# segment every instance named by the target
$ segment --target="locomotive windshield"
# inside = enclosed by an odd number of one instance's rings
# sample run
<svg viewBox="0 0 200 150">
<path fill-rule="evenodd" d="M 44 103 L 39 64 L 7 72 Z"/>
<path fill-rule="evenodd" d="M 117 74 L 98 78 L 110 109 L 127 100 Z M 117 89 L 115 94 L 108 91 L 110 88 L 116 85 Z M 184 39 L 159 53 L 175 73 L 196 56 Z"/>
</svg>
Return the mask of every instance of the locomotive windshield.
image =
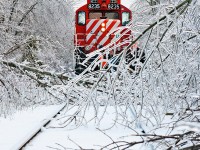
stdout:
<svg viewBox="0 0 200 150">
<path fill-rule="evenodd" d="M 92 19 L 101 19 L 103 17 L 107 19 L 119 19 L 119 14 L 116 12 L 106 12 L 104 16 L 102 12 L 92 12 L 90 13 L 89 14 L 89 18 Z"/>
<path fill-rule="evenodd" d="M 107 12 L 106 14 L 105 12 L 105 17 L 107 17 L 107 19 L 119 19 L 119 14 L 116 12 Z"/>
<path fill-rule="evenodd" d="M 102 17 L 102 13 L 100 12 L 93 12 L 89 13 L 89 18 L 92 19 L 100 19 Z"/>
</svg>

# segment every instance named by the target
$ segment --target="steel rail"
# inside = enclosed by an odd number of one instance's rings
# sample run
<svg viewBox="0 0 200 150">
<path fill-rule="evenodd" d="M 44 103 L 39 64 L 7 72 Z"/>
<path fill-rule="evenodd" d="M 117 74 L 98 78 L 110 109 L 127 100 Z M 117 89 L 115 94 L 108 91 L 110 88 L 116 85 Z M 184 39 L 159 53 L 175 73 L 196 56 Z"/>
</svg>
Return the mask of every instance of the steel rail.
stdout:
<svg viewBox="0 0 200 150">
<path fill-rule="evenodd" d="M 30 142 L 31 141 L 40 133 L 42 132 L 42 128 L 45 127 L 51 122 L 52 118 L 55 118 L 60 112 L 64 110 L 67 105 L 66 103 L 65 105 L 60 107 L 58 111 L 55 111 L 57 112 L 52 114 L 54 115 L 51 115 L 49 119 L 42 122 L 29 133 L 25 136 L 23 140 L 19 141 L 19 143 L 18 143 L 11 148 L 14 150 L 23 150 Z"/>
</svg>

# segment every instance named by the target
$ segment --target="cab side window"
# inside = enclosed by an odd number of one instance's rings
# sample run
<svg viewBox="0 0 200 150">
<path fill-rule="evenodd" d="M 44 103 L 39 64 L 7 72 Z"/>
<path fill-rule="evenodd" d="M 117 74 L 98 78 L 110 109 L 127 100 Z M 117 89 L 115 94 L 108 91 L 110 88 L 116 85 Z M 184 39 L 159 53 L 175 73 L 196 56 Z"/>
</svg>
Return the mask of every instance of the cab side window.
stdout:
<svg viewBox="0 0 200 150">
<path fill-rule="evenodd" d="M 86 13 L 83 11 L 79 11 L 78 14 L 78 25 L 85 25 L 86 21 Z"/>
<path fill-rule="evenodd" d="M 126 26 L 130 21 L 130 13 L 128 12 L 123 12 L 122 15 L 122 26 Z"/>
</svg>

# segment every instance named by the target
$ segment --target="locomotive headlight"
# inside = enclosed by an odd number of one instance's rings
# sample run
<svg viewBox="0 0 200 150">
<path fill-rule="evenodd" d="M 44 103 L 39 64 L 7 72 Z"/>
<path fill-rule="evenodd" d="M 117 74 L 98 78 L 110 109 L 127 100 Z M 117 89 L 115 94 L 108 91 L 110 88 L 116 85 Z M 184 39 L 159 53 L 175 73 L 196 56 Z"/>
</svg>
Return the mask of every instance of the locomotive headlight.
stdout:
<svg viewBox="0 0 200 150">
<path fill-rule="evenodd" d="M 106 28 L 106 24 L 104 23 L 102 23 L 101 26 L 101 31 L 104 32 L 105 32 Z"/>
<path fill-rule="evenodd" d="M 100 29 L 102 30 L 100 31 L 105 32 L 106 28 L 104 27 Z"/>
<path fill-rule="evenodd" d="M 102 23 L 101 26 L 104 27 L 105 27 L 105 23 Z"/>
</svg>

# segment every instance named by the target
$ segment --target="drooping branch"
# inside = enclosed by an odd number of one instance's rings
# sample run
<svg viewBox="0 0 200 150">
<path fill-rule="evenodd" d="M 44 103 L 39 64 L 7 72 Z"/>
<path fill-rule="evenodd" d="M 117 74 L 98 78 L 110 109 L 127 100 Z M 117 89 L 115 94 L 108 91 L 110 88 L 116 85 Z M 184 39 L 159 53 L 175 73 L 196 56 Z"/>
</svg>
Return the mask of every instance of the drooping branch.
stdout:
<svg viewBox="0 0 200 150">
<path fill-rule="evenodd" d="M 25 71 L 32 72 L 36 74 L 44 75 L 45 76 L 49 76 L 53 78 L 57 78 L 61 80 L 65 80 L 68 81 L 72 80 L 72 78 L 68 76 L 63 73 L 57 73 L 48 71 L 44 71 L 44 70 L 33 67 L 26 66 L 26 65 L 14 62 L 2 60 L 0 60 L 0 64 L 1 63 L 9 67 L 15 68 L 21 71 Z M 80 80 L 76 82 L 71 82 L 73 83 L 80 84 L 84 84 L 82 85 L 87 87 L 94 84 L 94 83 L 88 81 Z M 26 75 L 32 78 L 32 79 L 36 81 L 40 84 L 37 79 L 30 76 L 31 75 L 26 73 Z"/>
<path fill-rule="evenodd" d="M 12 19 L 13 15 L 16 5 L 18 1 L 19 0 L 13 0 L 13 5 L 11 9 L 9 20 L 10 22 Z"/>
<path fill-rule="evenodd" d="M 4 87 L 5 85 L 5 84 L 3 80 L 1 79 L 0 78 L 0 82 Z"/>
<path fill-rule="evenodd" d="M 29 40 L 25 42 L 20 44 L 17 44 L 12 47 L 8 50 L 7 50 L 2 54 L 7 55 L 17 50 L 23 46 L 24 46 L 31 43 L 36 42 L 40 42 L 40 40 Z"/>
<path fill-rule="evenodd" d="M 131 42 L 127 48 L 127 50 L 131 48 L 142 36 L 155 26 L 159 23 L 167 18 L 167 15 L 166 15 L 162 17 L 157 21 L 156 21 L 153 23 L 140 34 L 135 40 Z M 188 4 L 190 4 L 192 0 L 186 0 L 184 1 L 177 6 L 168 13 L 168 15 L 170 15 L 175 12 L 175 11 L 179 9 L 183 6 L 187 4 L 187 7 L 190 6 Z"/>
<path fill-rule="evenodd" d="M 21 25 L 24 19 L 26 19 L 26 18 L 28 15 L 35 7 L 38 3 L 37 1 L 36 3 L 31 6 L 23 16 L 20 21 L 19 20 L 18 26 L 22 26 Z"/>
<path fill-rule="evenodd" d="M 145 137 L 148 139 L 144 140 L 145 139 L 133 142 L 121 141 L 117 141 L 107 145 L 101 149 L 107 149 L 105 148 L 114 149 L 112 150 L 117 149 L 129 149 L 129 148 L 139 144 L 145 143 L 156 142 L 165 140 L 169 139 L 174 140 L 175 146 L 177 146 L 178 141 L 181 141 L 179 140 L 184 138 L 183 137 L 192 135 L 193 134 L 195 133 L 191 131 L 189 131 L 187 132 L 182 134 L 166 135 L 147 134 L 141 134 L 143 135 L 136 134 L 138 135 L 133 135 L 131 136 L 140 137 Z M 118 146 L 114 146 L 117 144 L 118 144 Z M 171 146 L 168 147 L 171 148 Z M 112 146 L 114 147 L 111 147 Z"/>
<path fill-rule="evenodd" d="M 62 73 L 57 73 L 45 71 L 44 70 L 33 67 L 31 67 L 21 64 L 14 62 L 7 61 L 1 60 L 0 62 L 7 66 L 11 67 L 16 68 L 23 71 L 29 71 L 34 73 L 48 76 L 55 77 L 56 77 L 62 80 L 67 80 L 68 82 L 71 78 L 67 76 Z"/>
<path fill-rule="evenodd" d="M 117 57 L 116 61 L 119 61 L 122 55 L 125 55 L 128 50 L 131 49 L 132 46 L 140 39 L 149 31 L 154 28 L 157 24 L 161 22 L 167 18 L 167 15 L 171 15 L 172 14 L 176 11 L 183 7 L 184 6 L 185 6 L 183 10 L 181 11 L 179 15 L 181 15 L 187 8 L 192 1 L 193 0 L 186 0 L 184 1 L 178 5 L 173 9 L 166 15 L 162 17 L 153 23 L 148 26 L 150 27 L 148 27 L 135 39 L 126 47 L 125 52 L 120 54 L 118 58 Z M 165 35 L 168 30 L 167 29 L 164 33 L 163 37 L 162 37 L 163 39 Z M 153 53 L 149 54 L 151 55 L 146 59 L 148 60 L 149 58 Z M 144 65 L 145 67 L 145 65 L 147 61 L 145 61 Z M 107 70 L 108 71 L 110 71 L 108 70 L 112 68 L 111 67 Z"/>
</svg>

